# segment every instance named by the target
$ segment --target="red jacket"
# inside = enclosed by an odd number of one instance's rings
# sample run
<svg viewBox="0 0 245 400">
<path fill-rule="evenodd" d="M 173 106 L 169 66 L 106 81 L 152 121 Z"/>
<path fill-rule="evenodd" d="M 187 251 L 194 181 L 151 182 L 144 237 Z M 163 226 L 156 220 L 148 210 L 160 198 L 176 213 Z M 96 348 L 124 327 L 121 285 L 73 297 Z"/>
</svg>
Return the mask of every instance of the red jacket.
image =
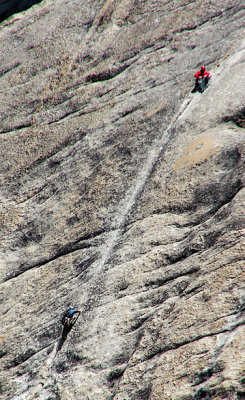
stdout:
<svg viewBox="0 0 245 400">
<path fill-rule="evenodd" d="M 208 71 L 204 70 L 205 71 L 200 70 L 198 71 L 194 74 L 195 77 L 199 79 L 199 78 L 210 77 L 210 73 Z"/>
</svg>

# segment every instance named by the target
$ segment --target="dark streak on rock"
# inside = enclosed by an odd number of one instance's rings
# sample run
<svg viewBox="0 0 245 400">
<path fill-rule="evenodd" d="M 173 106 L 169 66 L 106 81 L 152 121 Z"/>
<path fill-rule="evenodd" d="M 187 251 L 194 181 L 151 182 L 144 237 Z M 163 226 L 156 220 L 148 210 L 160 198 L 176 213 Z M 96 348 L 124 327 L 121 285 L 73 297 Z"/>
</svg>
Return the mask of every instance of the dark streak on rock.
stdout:
<svg viewBox="0 0 245 400">
<path fill-rule="evenodd" d="M 112 370 L 109 374 L 107 378 L 109 382 L 111 382 L 115 380 L 116 380 L 122 376 L 126 368 L 126 366 L 124 365 L 122 366 L 120 366 Z"/>
<path fill-rule="evenodd" d="M 147 359 L 152 359 L 154 356 L 162 354 L 169 351 L 177 349 L 181 347 L 200 340 L 206 337 L 210 337 L 218 335 L 224 333 L 233 331 L 240 326 L 245 324 L 245 321 L 240 321 L 231 328 L 227 328 L 216 332 L 212 332 L 194 337 L 193 339 L 177 343 L 172 343 L 163 348 L 157 349 L 147 356 Z"/>
<path fill-rule="evenodd" d="M 165 284 L 178 278 L 181 277 L 198 272 L 199 271 L 199 267 L 193 267 L 187 271 L 181 272 L 183 273 L 175 273 L 170 276 L 166 276 L 162 278 L 157 278 L 146 283 L 146 287 L 150 286 L 159 287 L 165 285 Z"/>
<path fill-rule="evenodd" d="M 14 64 L 8 67 L 7 67 L 0 71 L 0 77 L 4 76 L 6 74 L 16 68 L 20 65 L 20 62 L 15 62 Z"/>
<path fill-rule="evenodd" d="M 200 388 L 196 393 L 193 398 L 193 400 L 204 400 L 223 399 L 235 399 L 235 395 L 233 387 L 232 389 L 228 388 L 220 387 L 221 388 L 216 388 L 208 389 Z M 240 399 L 238 396 L 237 399 Z"/>
<path fill-rule="evenodd" d="M 116 68 L 115 67 L 101 72 L 90 74 L 86 76 L 85 81 L 91 83 L 100 82 L 104 81 L 109 80 L 120 74 L 130 66 L 131 65 L 125 64 L 121 66 Z"/>
<path fill-rule="evenodd" d="M 47 346 L 43 346 L 43 347 L 37 350 L 32 349 L 28 349 L 24 354 L 20 354 L 14 359 L 8 363 L 5 367 L 5 369 L 10 369 L 20 365 L 27 361 L 32 357 L 38 353 L 44 350 L 44 349 L 48 349 L 52 344 L 48 344 Z"/>
<path fill-rule="evenodd" d="M 131 326 L 130 332 L 136 331 L 137 330 L 148 320 L 150 316 L 148 315 L 149 316 L 144 316 L 138 319 L 132 327 Z"/>
<path fill-rule="evenodd" d="M 36 268 L 38 268 L 63 256 L 65 256 L 72 253 L 82 249 L 91 247 L 92 245 L 89 243 L 80 243 L 90 239 L 91 239 L 100 235 L 106 231 L 103 230 L 99 230 L 101 231 L 94 232 L 90 234 L 88 234 L 83 237 L 72 243 L 70 243 L 60 248 L 55 255 L 47 259 L 41 261 L 33 265 L 29 266 L 25 266 L 21 265 L 22 268 L 9 276 L 3 281 L 7 281 L 11 279 L 19 277 L 21 275 L 27 271 Z M 87 269 L 94 261 L 94 257 L 87 262 L 85 263 Z M 83 270 L 84 272 L 84 268 L 83 266 Z"/>
<path fill-rule="evenodd" d="M 23 123 L 16 126 L 11 129 L 8 129 L 0 131 L 0 134 L 5 134 L 10 133 L 16 130 L 19 130 L 30 127 L 32 124 L 32 123 L 30 120 L 29 122 Z"/>
<path fill-rule="evenodd" d="M 226 10 L 222 10 L 218 11 L 211 16 L 208 16 L 208 18 L 206 18 L 198 24 L 192 24 L 194 25 L 188 24 L 188 25 L 175 30 L 174 32 L 173 30 L 173 34 L 180 33 L 187 31 L 187 32 L 192 31 L 201 27 L 205 24 L 212 21 L 213 20 L 222 16 L 226 13 L 233 11 L 234 13 L 234 7 L 236 12 L 237 12 L 244 8 L 242 6 L 237 8 L 236 6 L 228 6 Z"/>
<path fill-rule="evenodd" d="M 202 383 L 206 381 L 212 377 L 214 373 L 214 368 L 208 368 L 205 370 L 200 372 L 197 377 L 193 385 L 194 386 L 200 385 Z"/>
<path fill-rule="evenodd" d="M 131 114 L 135 111 L 138 110 L 138 107 L 133 107 L 132 109 L 128 110 L 125 111 L 120 114 L 120 118 L 123 118 Z"/>
<path fill-rule="evenodd" d="M 245 128 L 245 107 L 243 107 L 235 113 L 231 115 L 227 116 L 226 115 L 223 119 L 224 122 L 233 122 L 238 126 L 242 128 Z"/>
</svg>

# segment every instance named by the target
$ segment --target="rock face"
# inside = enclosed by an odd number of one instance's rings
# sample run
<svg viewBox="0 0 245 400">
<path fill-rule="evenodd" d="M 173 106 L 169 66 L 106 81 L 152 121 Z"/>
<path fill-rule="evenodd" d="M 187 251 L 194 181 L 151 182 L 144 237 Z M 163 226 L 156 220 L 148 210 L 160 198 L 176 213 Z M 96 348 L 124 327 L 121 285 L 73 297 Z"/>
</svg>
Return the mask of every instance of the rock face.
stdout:
<svg viewBox="0 0 245 400">
<path fill-rule="evenodd" d="M 245 6 L 243 1 L 233 0 L 196 1 L 128 0 L 87 1 L 45 0 L 22 14 L 17 14 L 1 24 L 0 108 L 1 188 L 0 231 L 1 239 L 0 278 L 1 317 L 0 336 L 1 380 L 0 391 L 3 399 L 122 400 L 164 400 L 243 399 L 245 395 L 244 311 L 245 307 L 244 238 L 245 43 L 244 38 Z M 204 63 L 212 74 L 211 84 L 205 92 L 192 94 L 193 74 Z M 71 302 L 82 311 L 72 331 L 62 337 L 61 314 Z"/>
</svg>

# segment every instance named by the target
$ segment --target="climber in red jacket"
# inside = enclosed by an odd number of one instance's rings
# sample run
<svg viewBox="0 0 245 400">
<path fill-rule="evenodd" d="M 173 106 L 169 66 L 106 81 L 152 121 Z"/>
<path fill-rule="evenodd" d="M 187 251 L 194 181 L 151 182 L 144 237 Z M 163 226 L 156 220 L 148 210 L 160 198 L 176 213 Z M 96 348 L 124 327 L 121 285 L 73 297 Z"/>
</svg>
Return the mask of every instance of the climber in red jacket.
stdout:
<svg viewBox="0 0 245 400">
<path fill-rule="evenodd" d="M 206 70 L 205 66 L 201 66 L 201 69 L 200 70 L 196 72 L 194 76 L 198 79 L 202 78 L 206 78 L 206 77 L 210 78 L 210 73 Z"/>
<path fill-rule="evenodd" d="M 205 66 L 201 66 L 201 69 L 194 74 L 195 79 L 196 77 L 196 82 L 195 86 L 196 90 L 195 91 L 199 90 L 199 91 L 203 92 L 206 88 L 211 77 L 210 73 L 206 70 Z"/>
</svg>

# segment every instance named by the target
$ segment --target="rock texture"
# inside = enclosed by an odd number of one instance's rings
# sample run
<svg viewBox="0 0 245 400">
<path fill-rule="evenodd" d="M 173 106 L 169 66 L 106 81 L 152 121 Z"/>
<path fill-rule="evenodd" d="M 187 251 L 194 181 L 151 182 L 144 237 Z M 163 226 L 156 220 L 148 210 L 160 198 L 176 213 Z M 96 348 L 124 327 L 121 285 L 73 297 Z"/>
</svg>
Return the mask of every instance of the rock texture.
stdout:
<svg viewBox="0 0 245 400">
<path fill-rule="evenodd" d="M 1 380 L 0 391 L 3 399 L 122 400 L 161 400 L 244 399 L 245 395 L 244 307 L 245 303 L 244 236 L 245 43 L 244 38 L 245 6 L 242 0 L 191 1 L 83 0 L 46 0 L 21 14 L 16 14 L 1 24 L 0 108 L 1 188 L 0 231 L 1 239 L 0 278 L 1 319 L 0 334 Z M 193 74 L 202 63 L 212 72 L 212 83 L 203 94 L 192 94 Z M 83 313 L 64 341 L 60 321 L 64 309 L 72 302 Z"/>
</svg>

